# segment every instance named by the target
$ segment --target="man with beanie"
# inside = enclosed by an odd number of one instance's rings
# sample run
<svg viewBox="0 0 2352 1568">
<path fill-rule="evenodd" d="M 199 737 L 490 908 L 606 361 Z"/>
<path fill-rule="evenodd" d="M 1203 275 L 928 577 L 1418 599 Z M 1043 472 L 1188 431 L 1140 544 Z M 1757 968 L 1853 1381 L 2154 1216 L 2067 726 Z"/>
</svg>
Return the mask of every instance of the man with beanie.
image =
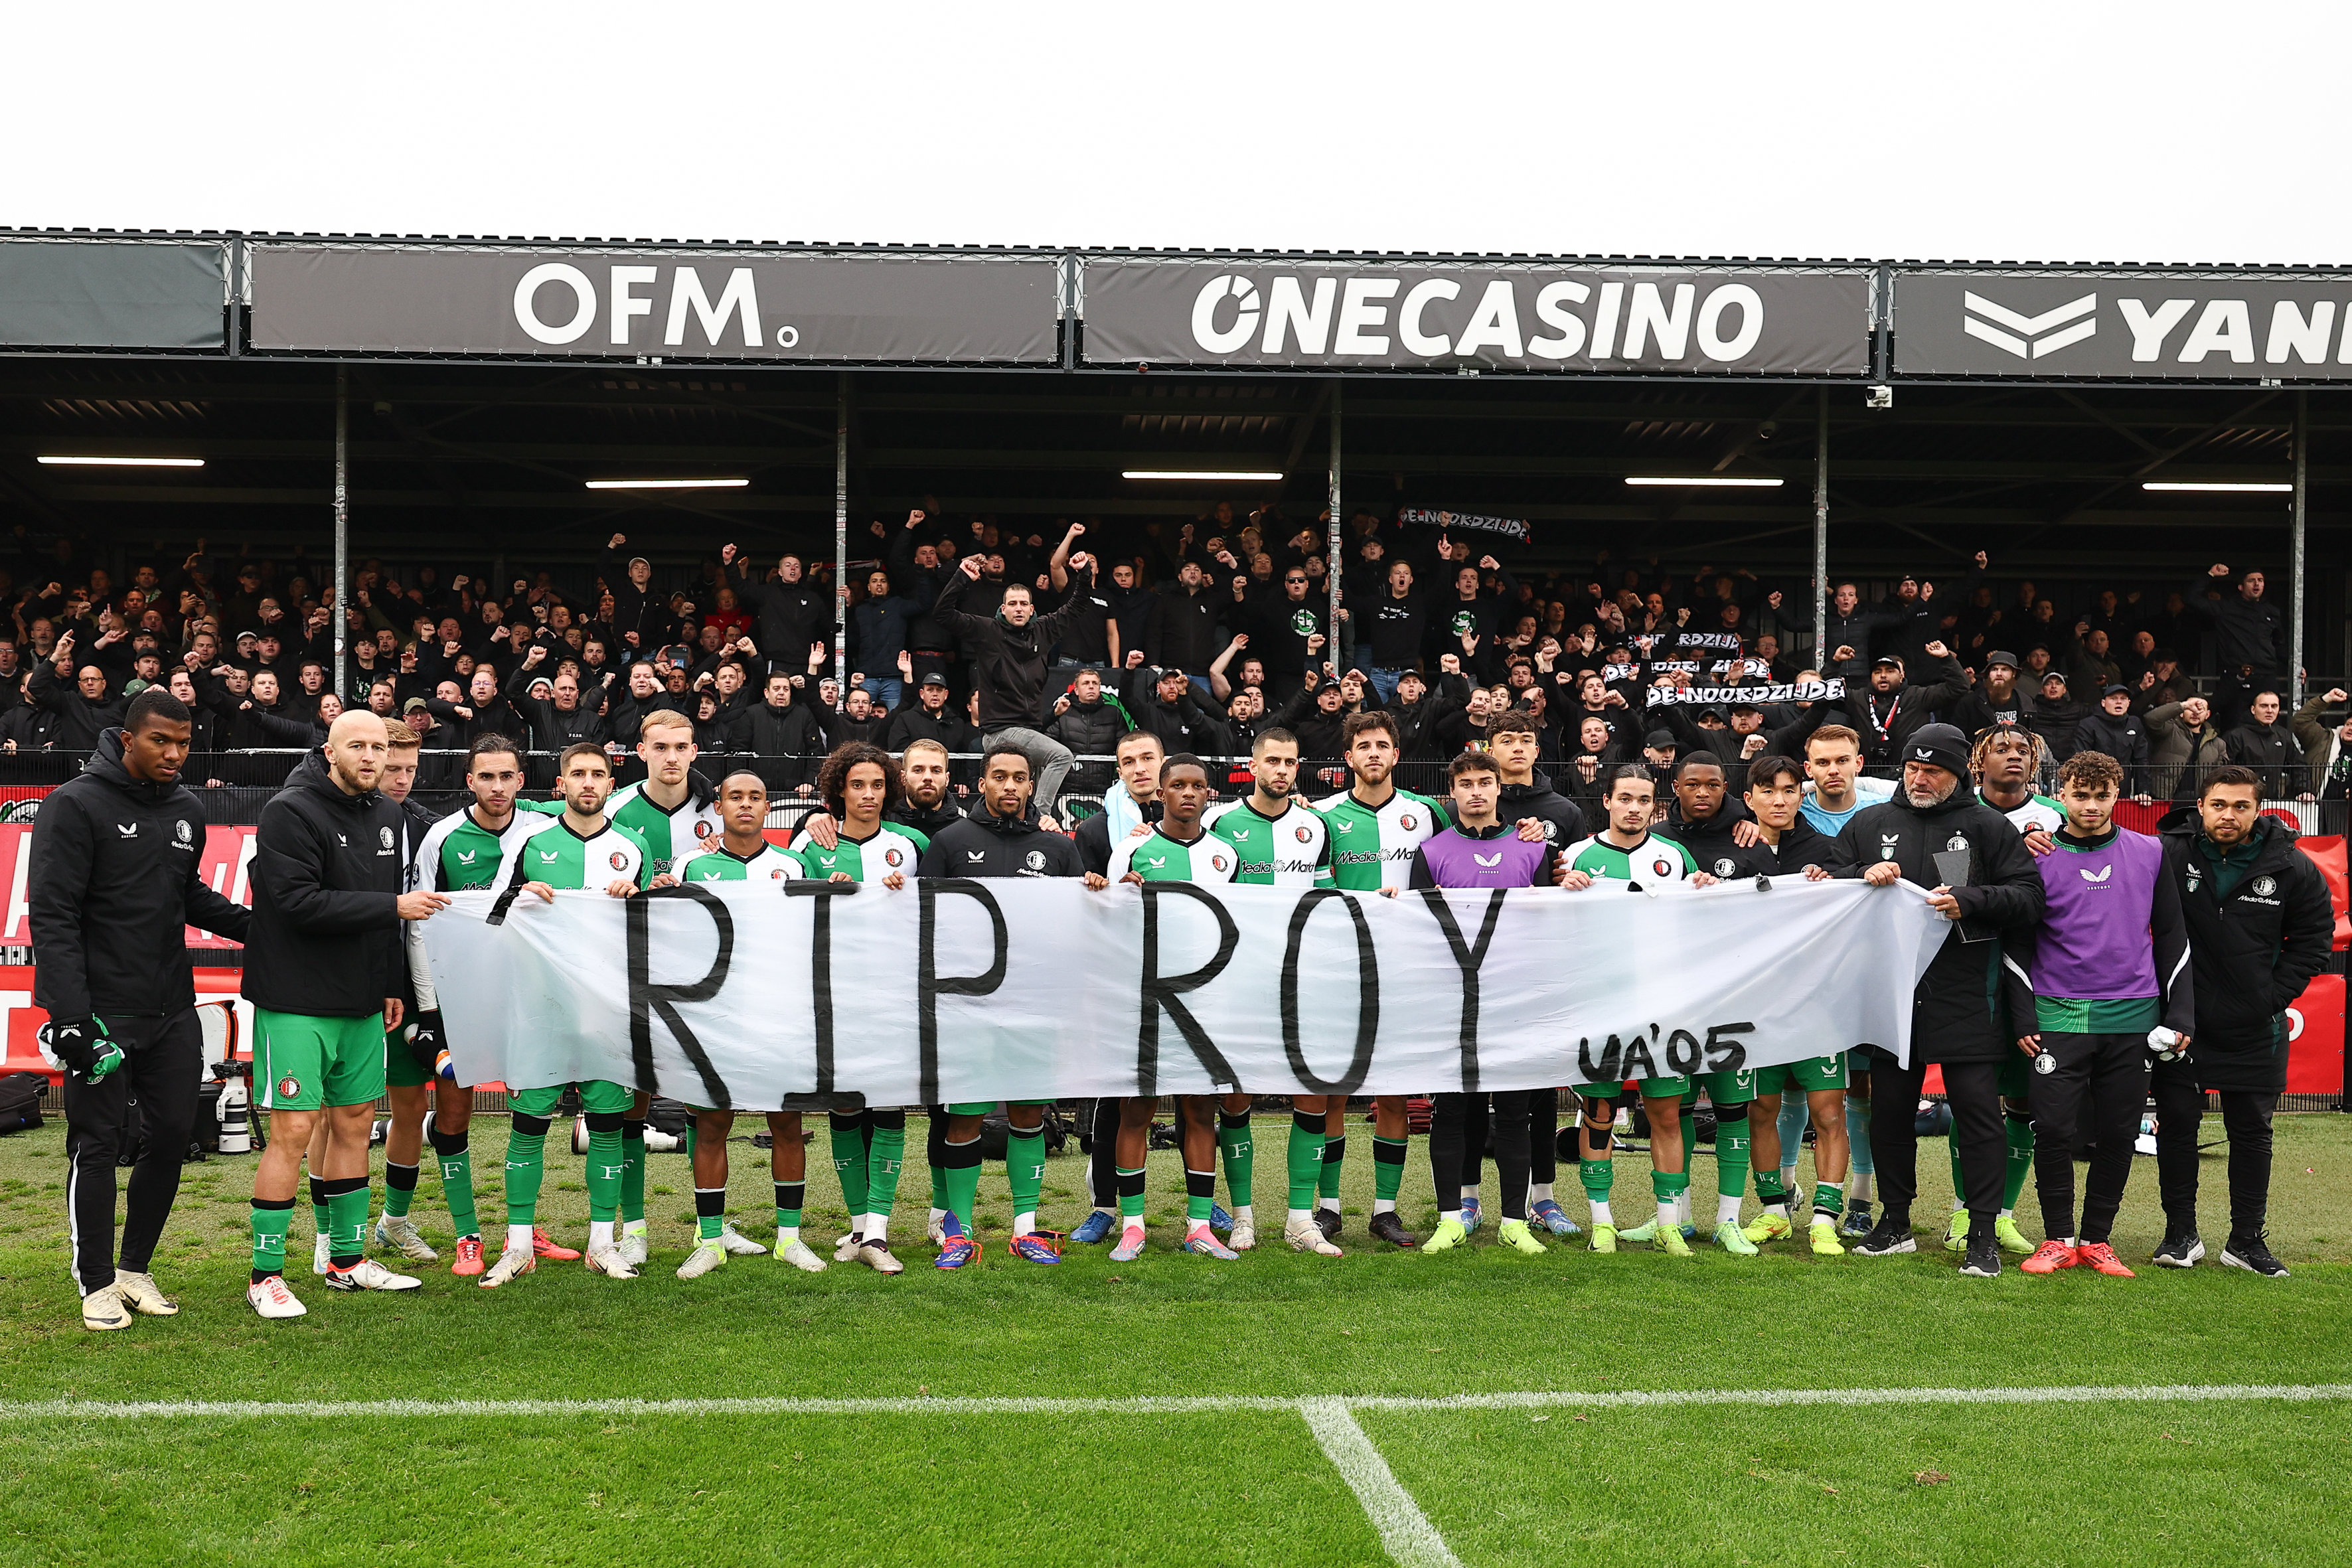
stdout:
<svg viewBox="0 0 2352 1568">
<path fill-rule="evenodd" d="M 181 927 L 191 924 L 238 942 L 246 939 L 249 913 L 209 888 L 199 873 L 205 829 L 198 801 L 178 781 L 190 747 L 191 716 L 185 705 L 160 687 L 131 697 L 122 728 L 103 732 L 83 771 L 47 796 L 30 849 L 28 919 L 37 954 L 33 1001 L 49 1014 L 44 1042 L 65 1071 L 61 1086 L 68 1125 L 68 1201 L 75 1273 L 87 1330 L 129 1328 L 132 1314 L 173 1315 L 178 1310 L 148 1272 L 150 1261 L 173 1203 L 198 1105 L 203 1041 Z M 143 1134 L 130 1183 L 119 1262 L 114 1246 L 116 1173 L 134 1097 Z"/>
<path fill-rule="evenodd" d="M 1988 1278 L 2002 1271 L 1994 1224 L 2000 1211 L 2005 1158 L 1996 1078 L 2009 1044 L 1994 1006 L 2000 960 L 2000 931 L 2040 921 L 2046 904 L 2039 872 L 2016 827 L 1963 786 L 1970 765 L 1968 742 L 1955 727 L 1939 723 L 1919 726 L 1901 748 L 1902 780 L 1894 799 L 1860 811 L 1846 824 L 1832 854 L 1838 873 L 1886 889 L 1905 881 L 1927 889 L 1930 905 L 1956 924 L 1916 988 L 1909 1054 L 1905 1061 L 1873 1045 L 1874 1097 L 1899 1112 L 1871 1119 L 1873 1152 L 1885 1205 L 1879 1222 L 1853 1250 L 1866 1258 L 1916 1251 L 1909 1214 L 1916 1191 L 1916 1122 L 1898 1110 L 1916 1104 L 1927 1064 L 1940 1065 L 1960 1144 L 1971 1221 L 1962 1273 Z M 1961 856 L 1962 880 L 1953 886 L 1937 864 Z"/>
</svg>

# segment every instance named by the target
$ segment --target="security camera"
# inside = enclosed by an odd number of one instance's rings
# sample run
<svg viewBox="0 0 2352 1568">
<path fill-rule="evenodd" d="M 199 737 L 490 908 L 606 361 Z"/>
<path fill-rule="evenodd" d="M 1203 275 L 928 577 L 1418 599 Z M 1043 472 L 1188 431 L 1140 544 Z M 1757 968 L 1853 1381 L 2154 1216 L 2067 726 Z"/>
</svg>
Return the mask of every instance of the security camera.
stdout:
<svg viewBox="0 0 2352 1568">
<path fill-rule="evenodd" d="M 1872 409 L 1890 409 L 1894 400 L 1894 390 L 1891 385 L 1880 384 L 1866 387 L 1865 407 Z"/>
</svg>

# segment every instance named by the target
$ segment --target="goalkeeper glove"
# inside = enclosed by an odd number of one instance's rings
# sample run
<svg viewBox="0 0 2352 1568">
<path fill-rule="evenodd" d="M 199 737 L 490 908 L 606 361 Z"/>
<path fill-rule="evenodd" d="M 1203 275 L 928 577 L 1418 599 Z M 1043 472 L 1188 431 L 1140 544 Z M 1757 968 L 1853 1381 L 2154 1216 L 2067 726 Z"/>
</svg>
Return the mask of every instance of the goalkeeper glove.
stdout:
<svg viewBox="0 0 2352 1568">
<path fill-rule="evenodd" d="M 404 1032 L 405 1043 L 418 1064 L 429 1072 L 435 1070 L 437 1060 L 444 1052 L 442 1016 L 437 1009 L 419 1011 Z"/>
<path fill-rule="evenodd" d="M 2157 1055 L 2158 1060 L 2169 1063 L 2187 1054 L 2181 1037 L 2177 1031 L 2160 1026 L 2150 1030 L 2147 1037 L 2148 1049 Z"/>
<path fill-rule="evenodd" d="M 123 1064 L 124 1057 L 119 1046 L 108 1037 L 102 1018 L 93 1017 L 53 1021 L 42 1026 L 41 1040 L 61 1065 L 81 1076 L 85 1081 L 95 1086 Z"/>
</svg>

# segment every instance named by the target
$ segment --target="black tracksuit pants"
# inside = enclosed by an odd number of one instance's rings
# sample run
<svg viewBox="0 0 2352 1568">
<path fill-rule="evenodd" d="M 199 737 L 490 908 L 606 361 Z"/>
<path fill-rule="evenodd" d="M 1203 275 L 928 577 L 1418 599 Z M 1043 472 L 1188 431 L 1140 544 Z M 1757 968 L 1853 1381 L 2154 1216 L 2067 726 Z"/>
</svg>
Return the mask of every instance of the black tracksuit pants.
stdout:
<svg viewBox="0 0 2352 1568">
<path fill-rule="evenodd" d="M 1967 1208 L 1989 1224 L 2001 1208 L 2006 1172 L 2006 1143 L 1998 1090 L 1998 1064 L 1990 1061 L 1941 1063 L 1945 1090 L 1953 1116 L 1951 1136 L 1958 1142 Z M 1871 1118 L 1871 1149 L 1885 1216 L 1906 1220 L 1917 1192 L 1916 1108 L 1922 1090 L 1927 1063 L 1903 1066 L 1884 1056 L 1872 1058 L 1874 1114 Z"/>
<path fill-rule="evenodd" d="M 2194 1232 L 2199 1183 L 2198 1139 L 2206 1100 L 2192 1068 L 2182 1064 L 2158 1063 L 2151 1075 L 2158 1118 L 2157 1155 L 2161 1200 L 2168 1221 Z M 2219 1090 L 2227 1144 L 2231 1240 L 2258 1238 L 2264 1233 L 2273 1154 L 2272 1120 L 2279 1096 L 2277 1090 Z"/>
<path fill-rule="evenodd" d="M 1530 1167 L 1530 1122 L 1533 1105 L 1540 1097 L 1557 1096 L 1552 1089 L 1478 1093 L 1444 1092 L 1434 1097 L 1430 1140 L 1430 1162 L 1440 1213 L 1459 1214 L 1462 1187 L 1476 1178 L 1475 1153 L 1484 1144 L 1490 1119 L 1505 1219 L 1526 1220 Z"/>
<path fill-rule="evenodd" d="M 2087 1034 L 2043 1031 L 2029 1079 L 2029 1103 L 2036 1131 L 2034 1170 L 2045 1237 L 2107 1242 L 2129 1178 L 2140 1114 L 2147 1096 L 2150 1061 L 2145 1033 Z M 2094 1143 L 2078 1231 L 2075 1226 L 2074 1150 L 2084 1132 Z"/>
<path fill-rule="evenodd" d="M 124 1052 L 124 1063 L 96 1086 L 69 1072 L 64 1079 L 63 1098 L 68 1125 L 68 1204 L 74 1272 L 83 1295 L 113 1285 L 117 1266 L 114 1226 L 118 1155 L 123 1149 L 134 1099 L 138 1101 L 140 1152 L 129 1182 L 127 1213 L 121 1237 L 120 1268 L 130 1272 L 146 1272 L 174 1201 L 194 1130 L 202 1071 L 202 1028 L 192 1008 L 169 1017 L 108 1017 L 110 1036 Z"/>
<path fill-rule="evenodd" d="M 1097 1100 L 1089 1135 L 1091 1142 L 1088 1168 L 1090 1194 L 1096 1206 L 1115 1212 L 1118 1208 L 1115 1145 L 1120 1123 L 1122 1100 L 1118 1097 L 1108 1096 Z"/>
</svg>

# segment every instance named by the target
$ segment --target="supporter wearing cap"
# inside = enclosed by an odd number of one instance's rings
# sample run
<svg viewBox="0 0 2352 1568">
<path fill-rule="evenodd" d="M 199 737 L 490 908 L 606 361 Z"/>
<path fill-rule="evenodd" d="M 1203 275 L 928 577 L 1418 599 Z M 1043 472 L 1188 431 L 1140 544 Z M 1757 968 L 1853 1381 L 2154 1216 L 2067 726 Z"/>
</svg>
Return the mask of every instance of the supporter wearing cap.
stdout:
<svg viewBox="0 0 2352 1568">
<path fill-rule="evenodd" d="M 1928 641 L 1923 652 L 1933 663 L 1934 679 L 1908 682 L 1903 660 L 1884 654 L 1872 661 L 1866 689 L 1847 693 L 1846 703 L 1854 728 L 1862 735 L 1864 766 L 1875 776 L 1893 777 L 1902 766 L 1902 753 L 1914 732 L 1928 721 L 1933 712 L 1961 702 L 1969 691 L 1964 670 L 1942 641 Z"/>
<path fill-rule="evenodd" d="M 1953 722 L 1965 734 L 1973 735 L 1999 724 L 2022 724 L 2034 707 L 2029 691 L 2020 684 L 2021 665 L 2015 653 L 1997 648 L 1986 655 L 1982 680 L 1948 713 Z"/>
<path fill-rule="evenodd" d="M 2021 721 L 2042 738 L 2053 763 L 2063 762 L 2078 749 L 2074 733 L 2092 711 L 2087 704 L 2072 700 L 2070 681 L 2054 668 L 2042 676 L 2040 690 L 2031 710 Z"/>
<path fill-rule="evenodd" d="M 2115 760 L 2124 769 L 2119 794 L 2148 804 L 2150 744 L 2143 716 L 2131 711 L 2131 688 L 2118 680 L 2104 686 L 2098 709 L 2079 721 L 2074 738 L 2074 752 L 2099 752 Z"/>
</svg>

